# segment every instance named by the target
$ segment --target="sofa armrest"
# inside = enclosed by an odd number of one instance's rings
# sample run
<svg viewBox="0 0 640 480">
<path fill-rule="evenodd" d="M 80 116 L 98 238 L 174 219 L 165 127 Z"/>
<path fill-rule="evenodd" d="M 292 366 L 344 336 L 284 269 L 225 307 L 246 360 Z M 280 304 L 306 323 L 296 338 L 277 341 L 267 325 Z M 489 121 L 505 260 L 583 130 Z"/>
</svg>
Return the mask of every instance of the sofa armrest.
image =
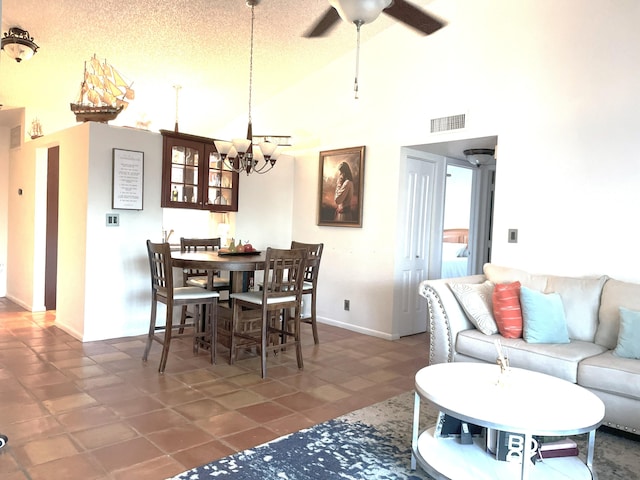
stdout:
<svg viewBox="0 0 640 480">
<path fill-rule="evenodd" d="M 429 327 L 430 341 L 429 364 L 452 362 L 456 359 L 455 341 L 459 331 L 475 328 L 469 320 L 447 284 L 452 283 L 483 283 L 486 279 L 484 274 L 454 278 L 433 280 L 426 280 L 420 283 L 419 294 L 427 299 L 427 323 Z"/>
</svg>

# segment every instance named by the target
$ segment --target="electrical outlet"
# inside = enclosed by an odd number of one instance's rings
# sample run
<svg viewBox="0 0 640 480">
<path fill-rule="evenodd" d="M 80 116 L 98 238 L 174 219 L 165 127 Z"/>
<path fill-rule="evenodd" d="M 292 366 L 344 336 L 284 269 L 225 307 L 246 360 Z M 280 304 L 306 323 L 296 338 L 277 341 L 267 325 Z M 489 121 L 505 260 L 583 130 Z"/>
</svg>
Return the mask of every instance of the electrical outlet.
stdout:
<svg viewBox="0 0 640 480">
<path fill-rule="evenodd" d="M 119 214 L 116 214 L 112 213 L 110 214 L 106 214 L 106 226 L 119 226 Z"/>
<path fill-rule="evenodd" d="M 344 309 L 345 311 L 349 311 L 350 309 L 350 300 L 346 299 L 344 301 Z"/>
</svg>

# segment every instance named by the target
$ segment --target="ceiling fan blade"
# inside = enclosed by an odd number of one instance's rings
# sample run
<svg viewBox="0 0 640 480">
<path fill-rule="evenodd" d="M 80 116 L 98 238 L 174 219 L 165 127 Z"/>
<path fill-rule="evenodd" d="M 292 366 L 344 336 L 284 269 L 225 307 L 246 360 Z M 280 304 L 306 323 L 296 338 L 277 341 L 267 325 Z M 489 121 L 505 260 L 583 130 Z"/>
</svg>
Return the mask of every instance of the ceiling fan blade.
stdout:
<svg viewBox="0 0 640 480">
<path fill-rule="evenodd" d="M 393 3 L 387 8 L 383 12 L 391 16 L 401 22 L 417 30 L 425 35 L 432 34 L 447 24 L 443 21 L 438 19 L 410 3 L 405 0 L 393 0 Z"/>
<path fill-rule="evenodd" d="M 330 7 L 315 25 L 303 35 L 308 38 L 323 36 L 327 34 L 339 21 L 340 17 L 337 11 L 332 7 Z"/>
</svg>

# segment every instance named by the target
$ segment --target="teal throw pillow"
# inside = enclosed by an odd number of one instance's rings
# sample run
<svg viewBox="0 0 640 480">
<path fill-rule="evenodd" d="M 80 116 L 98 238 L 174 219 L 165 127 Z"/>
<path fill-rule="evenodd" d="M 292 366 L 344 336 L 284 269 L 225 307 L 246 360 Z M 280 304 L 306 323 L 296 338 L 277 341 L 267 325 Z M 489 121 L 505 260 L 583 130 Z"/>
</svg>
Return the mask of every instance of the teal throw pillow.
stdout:
<svg viewBox="0 0 640 480">
<path fill-rule="evenodd" d="M 558 293 L 551 293 L 547 294 L 522 286 L 520 292 L 520 298 L 523 320 L 523 337 L 527 343 L 570 343 L 564 309 L 561 297 Z"/>
<path fill-rule="evenodd" d="M 616 356 L 625 358 L 640 359 L 640 312 L 627 309 L 623 307 L 619 307 L 620 317 L 620 324 L 617 345 L 613 352 Z"/>
</svg>

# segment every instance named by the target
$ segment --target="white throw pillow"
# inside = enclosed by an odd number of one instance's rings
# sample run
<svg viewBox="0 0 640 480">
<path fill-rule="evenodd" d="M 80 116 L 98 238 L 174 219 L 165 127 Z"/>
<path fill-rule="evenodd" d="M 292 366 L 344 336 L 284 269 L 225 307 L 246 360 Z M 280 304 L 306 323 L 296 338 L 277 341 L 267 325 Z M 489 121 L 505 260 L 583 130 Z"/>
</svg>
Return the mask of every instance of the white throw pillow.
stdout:
<svg viewBox="0 0 640 480">
<path fill-rule="evenodd" d="M 484 283 L 476 284 L 469 284 L 449 283 L 450 288 L 471 322 L 476 326 L 476 328 L 486 335 L 491 335 L 499 332 L 493 314 L 492 297 L 494 286 L 493 282 L 485 281 Z"/>
</svg>

